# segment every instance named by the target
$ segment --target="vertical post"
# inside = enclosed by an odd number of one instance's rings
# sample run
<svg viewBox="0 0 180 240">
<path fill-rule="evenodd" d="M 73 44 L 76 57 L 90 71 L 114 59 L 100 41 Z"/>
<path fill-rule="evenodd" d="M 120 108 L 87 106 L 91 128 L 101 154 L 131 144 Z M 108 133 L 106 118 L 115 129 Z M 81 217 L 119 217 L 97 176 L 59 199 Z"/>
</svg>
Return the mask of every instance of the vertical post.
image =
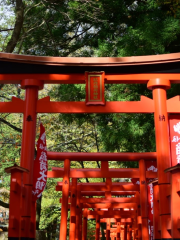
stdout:
<svg viewBox="0 0 180 240">
<path fill-rule="evenodd" d="M 76 224 L 76 207 L 77 191 L 77 179 L 73 178 L 72 181 L 71 199 L 70 217 L 70 240 L 75 240 L 75 236 Z"/>
<path fill-rule="evenodd" d="M 22 135 L 21 156 L 21 167 L 28 169 L 30 173 L 23 173 L 23 181 L 25 189 L 24 191 L 25 193 L 22 199 L 21 226 L 21 238 L 25 240 L 30 238 L 30 228 L 32 208 L 32 192 L 33 178 L 34 156 L 35 144 L 36 122 L 36 109 L 38 98 L 38 90 L 43 88 L 43 82 L 38 80 L 32 79 L 26 79 L 21 82 L 21 87 L 26 90 L 25 99 L 25 109 L 23 119 L 23 131 Z M 35 232 L 34 235 L 35 237 Z"/>
<path fill-rule="evenodd" d="M 167 191 L 169 191 L 170 183 L 170 178 L 169 173 L 166 173 L 163 171 L 171 166 L 170 158 L 170 154 L 169 137 L 167 108 L 166 101 L 167 101 L 166 90 L 170 88 L 170 81 L 166 79 L 161 79 L 155 78 L 157 79 L 151 79 L 148 83 L 147 87 L 153 91 L 153 96 L 155 107 L 154 117 L 155 123 L 156 146 L 157 158 L 158 175 L 159 193 L 159 211 L 160 215 L 161 235 L 161 239 L 170 239 L 171 236 L 167 229 L 167 222 L 170 216 L 170 205 L 169 201 L 167 197 Z"/>
<path fill-rule="evenodd" d="M 132 240 L 132 235 L 133 237 L 132 230 L 132 225 L 130 225 L 129 232 L 129 236 L 130 240 Z"/>
<path fill-rule="evenodd" d="M 106 240 L 110 240 L 110 220 L 108 217 L 106 220 Z"/>
<path fill-rule="evenodd" d="M 31 217 L 30 232 L 30 239 L 36 239 L 36 201 L 32 201 L 31 210 Z"/>
<path fill-rule="evenodd" d="M 79 211 L 80 209 L 79 214 L 79 239 L 81 240 L 82 238 L 82 210 L 81 205 L 80 203 L 80 207 Z"/>
<path fill-rule="evenodd" d="M 136 230 L 137 233 L 136 233 L 138 240 L 141 240 L 142 238 L 142 230 L 141 226 L 142 222 L 141 215 L 141 209 L 140 200 L 140 196 L 139 192 L 136 192 L 135 196 L 136 196 L 138 203 L 137 214 L 136 225 L 137 229 L 136 227 L 137 232 Z"/>
<path fill-rule="evenodd" d="M 120 220 L 118 218 L 117 225 L 117 240 L 120 240 L 120 235 L 121 229 Z"/>
<path fill-rule="evenodd" d="M 127 240 L 127 225 L 128 224 L 124 223 L 124 240 Z"/>
<path fill-rule="evenodd" d="M 139 164 L 140 178 L 140 196 L 141 208 L 142 228 L 142 239 L 145 240 L 149 240 L 148 222 L 148 212 L 147 205 L 148 207 L 147 190 L 146 176 L 146 172 L 145 161 L 143 160 L 139 160 Z"/>
<path fill-rule="evenodd" d="M 75 240 L 79 240 L 80 231 L 79 227 L 80 229 L 80 214 L 81 216 L 80 211 L 80 194 L 81 196 L 80 189 L 80 185 L 78 185 L 77 188 L 77 194 L 76 209 L 76 227 Z"/>
<path fill-rule="evenodd" d="M 129 229 L 129 224 L 127 224 L 127 240 L 130 240 Z"/>
<path fill-rule="evenodd" d="M 21 221 L 21 206 L 22 194 L 23 176 L 23 172 L 29 172 L 25 169 L 17 166 L 13 166 L 5 169 L 5 172 L 10 173 L 11 173 L 10 193 L 10 197 L 9 214 L 9 219 L 8 238 L 9 240 L 14 239 L 14 240 L 18 240 L 20 237 Z"/>
<path fill-rule="evenodd" d="M 161 234 L 158 228 L 159 226 L 159 188 L 158 181 L 157 181 L 153 183 L 153 224 L 154 232 L 153 230 L 154 235 L 154 239 L 159 239 L 161 238 Z"/>
<path fill-rule="evenodd" d="M 65 159 L 64 162 L 64 175 L 63 179 L 62 196 L 61 214 L 60 232 L 59 235 L 60 240 L 66 240 L 67 238 L 67 226 L 68 208 L 68 201 L 70 181 L 70 161 L 69 159 Z"/>
<path fill-rule="evenodd" d="M 99 240 L 100 234 L 100 217 L 98 214 L 96 217 L 96 231 L 95 240 Z M 101 209 L 96 209 L 99 210 Z"/>
<path fill-rule="evenodd" d="M 82 240 L 87 240 L 87 214 L 88 210 L 89 209 L 85 208 L 83 214 L 83 233 Z"/>
<path fill-rule="evenodd" d="M 121 240 L 124 240 L 124 227 L 125 226 L 121 225 Z"/>
</svg>

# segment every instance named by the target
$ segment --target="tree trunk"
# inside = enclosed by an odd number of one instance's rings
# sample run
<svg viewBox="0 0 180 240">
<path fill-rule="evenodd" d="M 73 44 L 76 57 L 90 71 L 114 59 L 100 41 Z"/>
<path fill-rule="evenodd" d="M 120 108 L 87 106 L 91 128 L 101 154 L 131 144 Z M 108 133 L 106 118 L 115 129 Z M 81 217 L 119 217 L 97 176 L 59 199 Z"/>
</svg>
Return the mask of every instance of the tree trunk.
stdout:
<svg viewBox="0 0 180 240">
<path fill-rule="evenodd" d="M 15 10 L 16 14 L 16 18 L 13 32 L 11 38 L 6 47 L 6 52 L 8 53 L 12 53 L 17 44 L 18 40 L 19 40 L 21 31 L 23 25 L 24 9 L 23 3 L 22 0 L 16 0 L 16 8 Z"/>
</svg>

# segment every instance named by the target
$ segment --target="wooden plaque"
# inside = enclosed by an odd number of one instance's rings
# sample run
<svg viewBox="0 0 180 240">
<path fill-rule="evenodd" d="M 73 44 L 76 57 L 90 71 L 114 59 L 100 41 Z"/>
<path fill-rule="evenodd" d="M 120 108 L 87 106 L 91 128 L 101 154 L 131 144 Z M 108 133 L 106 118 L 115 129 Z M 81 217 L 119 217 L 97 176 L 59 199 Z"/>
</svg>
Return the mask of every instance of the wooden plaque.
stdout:
<svg viewBox="0 0 180 240">
<path fill-rule="evenodd" d="M 104 90 L 104 72 L 87 72 L 85 73 L 86 81 L 86 105 L 105 105 Z"/>
</svg>

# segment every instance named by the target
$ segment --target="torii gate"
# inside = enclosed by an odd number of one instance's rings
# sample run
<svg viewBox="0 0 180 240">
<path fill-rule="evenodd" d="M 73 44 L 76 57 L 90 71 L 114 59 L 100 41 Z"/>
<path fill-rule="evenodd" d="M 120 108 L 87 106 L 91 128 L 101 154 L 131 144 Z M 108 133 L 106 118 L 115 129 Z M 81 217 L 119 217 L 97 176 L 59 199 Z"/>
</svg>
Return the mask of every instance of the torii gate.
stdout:
<svg viewBox="0 0 180 240">
<path fill-rule="evenodd" d="M 21 168 L 14 168 L 10 170 L 15 181 L 11 181 L 9 233 L 9 239 L 35 239 L 35 225 L 31 226 L 31 219 L 34 219 L 34 203 L 32 203 L 32 190 L 33 168 L 35 137 L 36 113 L 154 113 L 156 140 L 157 161 L 158 171 L 159 205 L 159 211 L 161 239 L 180 239 L 179 224 L 179 212 L 176 208 L 179 202 L 179 197 L 174 186 L 174 182 L 177 183 L 179 179 L 178 168 L 174 169 L 175 164 L 171 165 L 168 125 L 168 113 L 180 113 L 179 104 L 179 96 L 167 100 L 166 94 L 166 90 L 170 88 L 172 83 L 180 83 L 180 53 L 162 55 L 138 57 L 118 58 L 62 58 L 26 56 L 6 53 L 0 53 L 0 84 L 21 84 L 21 87 L 26 89 L 26 96 L 24 101 L 13 97 L 12 102 L 0 102 L 0 113 L 23 113 L 23 133 L 21 157 Z M 103 106 L 91 106 L 87 105 L 83 102 L 51 102 L 49 97 L 38 100 L 38 91 L 43 88 L 43 83 L 52 84 L 72 84 L 85 83 L 85 71 L 94 72 L 104 71 L 104 79 L 106 84 L 147 84 L 147 88 L 152 90 L 153 96 L 153 100 L 142 96 L 140 101 L 134 102 L 108 102 Z M 21 203 L 21 210 L 17 211 L 12 199 Z M 169 191 L 171 198 L 171 206 L 170 206 L 168 197 Z M 167 226 L 167 222 L 170 223 L 171 234 Z M 23 175 L 23 180 L 18 176 Z M 65 240 L 64 236 L 61 240 Z"/>
<path fill-rule="evenodd" d="M 108 165 L 108 161 L 104 161 L 109 155 L 111 161 L 116 160 L 120 161 L 122 159 L 122 155 L 120 153 L 116 154 L 101 154 L 96 155 L 95 160 L 102 161 L 101 164 L 101 169 L 70 169 L 69 177 L 66 176 L 65 168 L 59 168 L 53 167 L 52 170 L 48 172 L 48 177 L 52 177 L 63 178 L 63 182 L 59 182 L 56 188 L 57 191 L 65 191 L 68 187 L 67 183 L 70 183 L 70 178 L 72 178 L 72 183 L 69 187 L 69 191 L 71 192 L 71 198 L 72 206 L 71 210 L 76 207 L 76 198 L 77 194 L 75 190 L 73 191 L 75 187 L 77 190 L 77 181 L 74 186 L 73 178 L 106 178 L 106 183 L 96 183 L 78 184 L 79 190 L 80 191 L 86 190 L 86 196 L 95 196 L 102 196 L 102 190 L 105 191 L 104 194 L 106 198 L 98 198 L 82 199 L 78 201 L 82 203 L 84 208 L 95 208 L 99 209 L 108 207 L 109 208 L 116 208 L 135 207 L 135 203 L 130 204 L 134 199 L 126 198 L 128 199 L 118 198 L 111 198 L 112 194 L 117 196 L 122 195 L 120 191 L 124 190 L 122 194 L 127 195 L 132 193 L 128 191 L 138 190 L 141 189 L 140 193 L 141 205 L 142 227 L 142 231 L 144 239 L 148 239 L 148 231 L 147 202 L 147 198 L 146 179 L 151 178 L 157 178 L 157 172 L 145 171 L 145 165 L 146 165 L 144 160 L 139 160 L 139 169 L 133 169 L 129 168 L 125 169 L 109 169 Z M 61 216 L 60 239 L 62 234 L 67 228 L 67 212 L 68 204 L 69 200 L 67 195 L 63 193 Z M 143 153 L 140 154 L 132 153 L 130 154 L 123 154 L 124 158 L 123 161 L 132 160 L 138 160 L 138 157 L 143 157 L 147 160 L 155 160 L 155 154 Z M 109 178 L 114 178 L 112 177 L 127 178 L 136 178 L 140 179 L 140 187 L 131 183 L 112 183 Z M 61 160 L 64 155 L 69 153 L 56 153 L 48 152 L 48 158 L 52 159 Z M 75 238 L 75 227 L 72 227 L 75 223 L 70 220 L 70 240 L 74 240 Z M 86 161 L 86 157 L 90 157 L 92 158 L 91 154 L 84 153 L 81 157 L 80 161 Z M 75 159 L 80 154 L 76 153 L 71 153 L 71 156 L 68 156 L 69 160 Z M 71 214 L 71 218 L 75 218 L 76 214 L 75 212 Z M 83 240 L 87 240 L 83 233 Z M 79 229 L 79 224 L 77 224 L 76 228 Z M 106 156 L 104 160 L 103 156 Z M 118 192 L 112 192 L 113 190 Z M 79 235 L 82 236 L 81 232 Z"/>
</svg>

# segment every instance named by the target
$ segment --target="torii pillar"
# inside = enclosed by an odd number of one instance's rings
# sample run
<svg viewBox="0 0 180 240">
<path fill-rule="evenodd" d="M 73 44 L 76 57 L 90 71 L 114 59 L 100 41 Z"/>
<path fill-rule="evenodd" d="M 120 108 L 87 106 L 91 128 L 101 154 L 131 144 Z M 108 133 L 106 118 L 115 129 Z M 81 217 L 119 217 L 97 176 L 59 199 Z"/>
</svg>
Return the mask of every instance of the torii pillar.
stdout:
<svg viewBox="0 0 180 240">
<path fill-rule="evenodd" d="M 76 227 L 75 240 L 77 240 L 81 239 L 81 235 L 80 235 L 82 232 L 80 228 L 82 228 L 82 216 L 81 211 L 82 213 L 81 209 L 80 198 L 81 198 L 80 185 L 78 185 L 77 188 L 77 194 L 76 209 Z"/>
<path fill-rule="evenodd" d="M 166 100 L 167 102 L 166 90 L 170 88 L 170 81 L 166 79 L 161 78 L 157 78 L 149 80 L 147 87 L 152 90 L 155 109 L 154 115 L 155 127 L 156 143 L 157 161 L 158 173 L 159 195 L 159 207 L 161 231 L 161 239 L 170 239 L 171 236 L 167 229 L 167 222 L 170 216 L 170 205 L 169 201 L 167 197 L 169 191 L 170 185 L 170 178 L 169 173 L 165 173 L 164 170 L 171 167 L 170 155 L 169 134 L 168 118 Z"/>
<path fill-rule="evenodd" d="M 161 234 L 159 230 L 159 189 L 158 180 L 156 180 L 152 182 L 153 186 L 153 227 L 154 227 L 153 231 L 154 239 L 159 239 L 161 238 Z"/>
<path fill-rule="evenodd" d="M 106 223 L 106 240 L 110 240 L 110 224 L 111 226 L 110 218 L 107 218 Z"/>
<path fill-rule="evenodd" d="M 21 221 L 21 202 L 23 195 L 23 172 L 28 172 L 28 170 L 18 166 L 15 164 L 14 166 L 6 168 L 5 171 L 7 173 L 11 173 L 10 193 L 10 197 L 9 216 L 9 221 L 8 236 L 8 240 L 16 240 L 20 239 Z"/>
<path fill-rule="evenodd" d="M 127 225 L 128 224 L 124 223 L 124 240 L 127 240 Z"/>
<path fill-rule="evenodd" d="M 96 231 L 95 240 L 99 240 L 100 238 L 99 239 L 100 235 L 100 217 L 98 214 L 96 217 Z M 99 209 L 98 209 L 96 210 L 101 210 Z"/>
<path fill-rule="evenodd" d="M 67 238 L 67 225 L 68 207 L 68 198 L 69 194 L 70 178 L 70 161 L 69 159 L 65 159 L 64 162 L 64 175 L 63 180 L 62 197 L 61 214 L 61 218 L 60 229 L 59 236 L 60 240 L 66 240 Z"/>
<path fill-rule="evenodd" d="M 120 240 L 121 229 L 120 220 L 119 218 L 117 221 L 117 240 Z"/>
<path fill-rule="evenodd" d="M 73 178 L 72 181 L 71 199 L 70 215 L 70 232 L 69 234 L 70 240 L 75 240 L 76 226 L 76 207 L 77 191 L 77 179 L 75 178 Z"/>
<path fill-rule="evenodd" d="M 35 232 L 32 228 L 32 231 L 30 235 L 31 216 L 35 209 L 32 209 L 32 193 L 33 179 L 34 157 L 35 144 L 36 126 L 36 110 L 38 98 L 38 91 L 43 89 L 43 81 L 38 80 L 34 79 L 26 79 L 21 82 L 21 87 L 26 90 L 25 97 L 25 109 L 23 119 L 22 145 L 21 146 L 21 160 L 20 167 L 27 169 L 30 173 L 23 173 L 23 180 L 25 191 L 24 197 L 22 199 L 21 223 L 21 237 L 23 240 L 27 240 L 30 238 L 35 240 Z"/>
<path fill-rule="evenodd" d="M 88 210 L 89 209 L 85 208 L 83 214 L 83 231 L 82 240 L 87 240 L 87 216 Z"/>
<path fill-rule="evenodd" d="M 142 160 L 139 160 L 140 179 L 140 198 L 141 208 L 142 228 L 142 239 L 145 240 L 149 240 L 148 220 L 148 208 L 147 210 L 148 205 L 147 192 L 146 173 L 146 170 L 145 161 L 141 159 Z"/>
</svg>

